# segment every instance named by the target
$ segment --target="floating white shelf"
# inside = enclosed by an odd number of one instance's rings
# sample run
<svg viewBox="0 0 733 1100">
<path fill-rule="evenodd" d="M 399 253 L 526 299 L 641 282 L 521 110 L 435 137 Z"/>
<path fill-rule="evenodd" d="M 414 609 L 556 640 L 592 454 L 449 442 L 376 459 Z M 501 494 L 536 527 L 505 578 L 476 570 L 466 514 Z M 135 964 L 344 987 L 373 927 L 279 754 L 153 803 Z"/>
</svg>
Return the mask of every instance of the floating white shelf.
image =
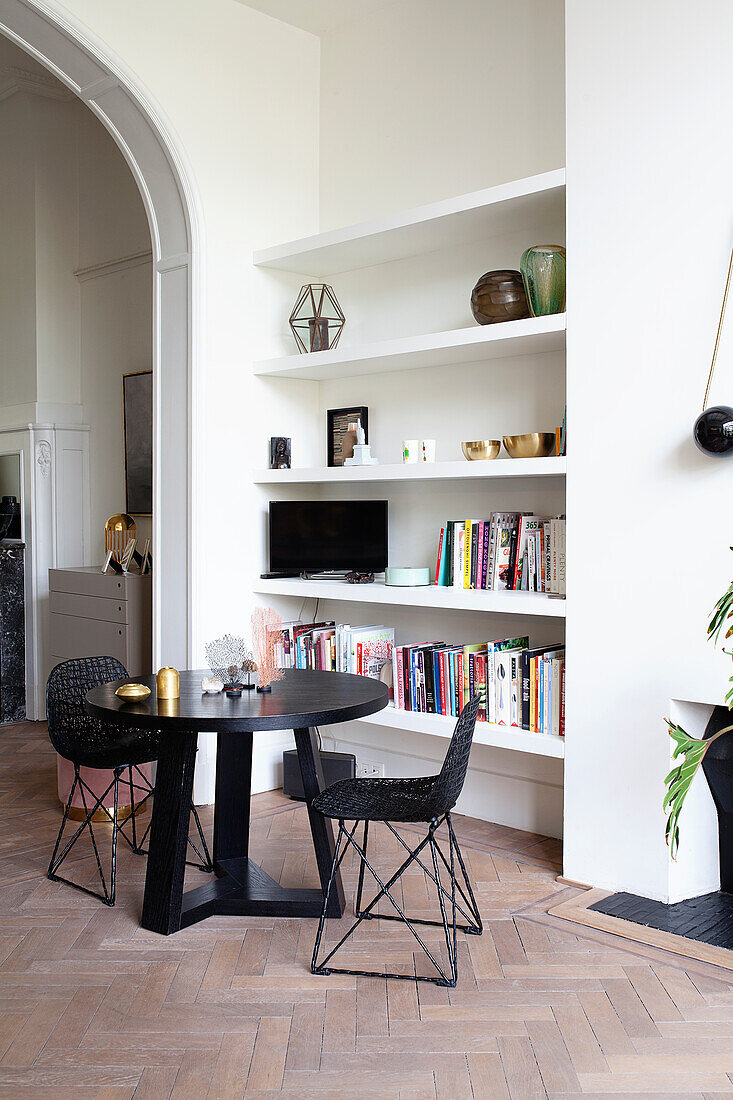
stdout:
<svg viewBox="0 0 733 1100">
<path fill-rule="evenodd" d="M 255 251 L 252 259 L 255 265 L 321 277 L 470 243 L 496 235 L 522 231 L 528 232 L 550 219 L 564 226 L 565 188 L 565 169 L 552 171 L 411 209 L 403 212 Z"/>
<path fill-rule="evenodd" d="M 464 460 L 429 463 L 405 464 L 401 463 L 372 466 L 298 468 L 286 470 L 257 470 L 253 472 L 253 483 L 262 485 L 323 484 L 345 484 L 383 482 L 414 482 L 444 480 L 482 480 L 563 479 L 566 473 L 566 457 L 550 457 L 548 458 L 522 459 L 498 458 L 494 460 L 469 462 Z"/>
<path fill-rule="evenodd" d="M 515 727 L 478 722 L 475 728 L 474 743 L 486 745 L 548 757 L 563 758 L 565 753 L 565 739 L 553 734 L 540 734 L 522 730 Z M 359 722 L 450 739 L 455 725 L 455 718 L 425 713 L 419 713 L 388 707 L 373 715 L 358 719 Z"/>
<path fill-rule="evenodd" d="M 348 602 L 521 615 L 554 618 L 565 618 L 565 599 L 551 599 L 542 593 L 468 590 L 433 585 L 421 587 L 387 587 L 382 580 L 367 584 L 350 584 L 344 581 L 330 580 L 306 580 L 285 578 L 281 579 L 259 579 L 255 584 L 253 592 L 264 595 L 276 595 Z"/>
<path fill-rule="evenodd" d="M 545 353 L 565 350 L 566 317 L 565 313 L 480 326 L 476 325 L 460 329 L 337 348 L 332 350 L 295 355 L 256 362 L 253 369 L 256 375 L 321 381 L 346 377 L 386 373 Z"/>
</svg>

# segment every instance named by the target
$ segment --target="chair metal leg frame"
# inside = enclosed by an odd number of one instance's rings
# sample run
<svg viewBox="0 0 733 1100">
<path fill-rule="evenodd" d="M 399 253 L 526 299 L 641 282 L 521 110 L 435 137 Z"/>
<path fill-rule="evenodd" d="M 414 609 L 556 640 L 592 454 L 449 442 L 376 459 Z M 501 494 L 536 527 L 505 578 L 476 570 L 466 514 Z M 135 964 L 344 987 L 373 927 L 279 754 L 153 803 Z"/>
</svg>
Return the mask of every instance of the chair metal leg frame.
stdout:
<svg viewBox="0 0 733 1100">
<path fill-rule="evenodd" d="M 441 882 L 436 852 L 441 852 L 435 840 L 435 832 L 446 819 L 447 815 L 439 820 L 435 819 L 430 823 L 427 835 L 413 852 L 403 843 L 408 852 L 408 858 L 384 884 L 367 858 L 368 822 L 364 821 L 363 848 L 354 840 L 359 821 L 356 821 L 351 831 L 347 831 L 343 819 L 339 819 L 339 830 L 332 868 L 315 942 L 311 966 L 312 972 L 318 974 L 344 973 L 350 975 L 384 977 L 429 982 L 443 986 L 454 987 L 457 981 L 457 959 L 456 886 L 453 848 L 455 837 L 449 825 L 451 864 L 445 866 L 451 872 L 451 894 L 446 891 Z M 401 920 L 409 929 L 437 971 L 435 976 L 412 975 L 375 971 L 356 970 L 327 966 L 330 960 L 361 923 L 372 915 L 381 919 Z M 359 878 L 355 911 L 357 919 L 324 958 L 318 963 L 318 953 L 325 925 L 328 902 L 335 875 L 350 844 L 360 857 Z M 425 846 L 430 846 L 435 874 L 427 873 L 436 885 L 440 904 L 442 921 L 421 921 L 410 919 L 390 892 L 391 888 L 412 863 L 416 862 L 427 871 L 419 856 Z M 415 928 L 415 924 L 428 924 L 443 928 L 449 962 L 448 974 L 441 966 Z M 365 866 L 381 888 L 363 911 L 361 904 Z M 373 908 L 382 897 L 387 897 L 399 916 L 372 913 Z M 451 900 L 452 922 L 448 922 L 444 896 Z M 462 869 L 465 876 L 465 867 L 460 859 Z M 474 931 L 480 931 L 480 918 L 479 923 Z M 475 904 L 469 884 L 468 889 Z"/>
<path fill-rule="evenodd" d="M 128 766 L 128 783 L 131 800 L 131 810 L 121 821 L 118 817 L 119 783 L 125 767 L 114 769 L 113 778 L 104 792 L 98 798 L 81 776 L 79 766 L 74 766 L 74 778 L 47 873 L 49 879 L 70 885 L 110 906 L 114 906 L 116 889 L 116 858 L 118 833 L 136 854 L 147 854 L 147 849 L 143 847 L 151 827 L 152 818 L 138 843 L 135 816 L 135 790 L 144 792 L 145 797 L 155 793 L 147 778 L 136 765 Z M 98 893 L 59 875 L 58 869 L 85 828 L 89 830 L 103 893 Z M 93 815 L 100 810 L 105 813 L 112 826 L 110 887 L 107 886 L 92 825 Z M 58 852 L 77 786 L 80 792 L 85 815 L 84 819 L 66 844 L 60 856 Z M 196 863 L 187 861 L 187 865 L 213 873 L 213 864 L 196 808 L 192 802 L 191 807 L 203 849 L 203 856 L 190 837 L 188 841 L 200 862 Z M 113 810 L 110 814 L 105 804 L 110 791 L 113 791 Z M 131 820 L 132 840 L 125 834 L 124 827 Z M 133 782 L 133 768 L 139 775 L 143 785 Z M 88 793 L 93 802 L 90 809 L 85 798 Z"/>
<path fill-rule="evenodd" d="M 134 799 L 133 790 L 143 791 L 145 797 L 155 794 L 154 788 L 144 774 L 137 765 L 132 765 L 129 769 L 129 784 L 133 809 L 119 824 L 120 832 L 127 843 L 136 854 L 147 854 L 147 850 L 144 846 L 150 831 L 152 822 L 151 818 L 139 843 L 136 840 L 136 827 L 134 809 Z M 199 862 L 186 861 L 186 865 L 210 873 L 214 871 L 213 862 L 208 847 L 197 810 L 192 801 L 191 808 L 203 851 L 201 851 L 189 836 L 188 842 Z M 124 827 L 130 820 L 132 824 L 132 841 L 124 831 Z M 143 785 L 132 781 L 132 769 L 137 772 Z"/>
<path fill-rule="evenodd" d="M 445 822 L 449 832 L 449 846 L 451 857 L 450 867 L 436 839 L 435 844 L 436 850 L 451 877 L 451 881 L 462 898 L 469 912 L 465 911 L 461 905 L 456 903 L 457 910 L 467 921 L 467 925 L 457 925 L 458 930 L 474 935 L 482 935 L 483 927 L 478 908 L 453 828 L 449 812 L 439 822 L 437 828 Z M 447 891 L 439 883 L 434 873 L 424 864 L 420 858 L 416 856 L 416 861 L 431 880 L 448 897 Z M 454 869 L 454 850 L 458 857 L 459 863 L 468 895 L 455 878 Z M 364 919 L 378 919 L 399 921 L 401 918 L 392 914 L 382 914 L 364 913 Z M 384 823 L 407 852 L 411 852 L 409 846 L 389 821 Z M 357 893 L 356 914 L 361 916 L 361 888 L 363 880 L 363 865 L 360 869 L 359 888 Z M 441 927 L 442 922 L 412 918 L 413 923 Z M 366 852 L 367 823 L 365 821 L 364 848 Z"/>
<path fill-rule="evenodd" d="M 91 793 L 95 800 L 91 808 L 87 805 L 84 781 L 80 777 L 79 766 L 75 765 L 74 778 L 54 850 L 46 876 L 51 880 L 65 883 L 99 900 L 110 907 L 115 903 L 117 833 L 119 829 L 117 818 L 118 792 L 119 778 L 124 768 L 114 769 L 114 776 L 107 788 L 98 798 Z M 101 894 L 57 874 L 58 869 L 85 828 L 88 828 L 94 852 L 103 892 Z M 92 816 L 100 809 L 105 809 L 103 804 L 112 789 L 114 792 L 114 807 L 110 885 L 108 890 L 92 825 Z M 77 785 L 80 790 L 85 816 L 59 856 L 57 855 Z"/>
</svg>

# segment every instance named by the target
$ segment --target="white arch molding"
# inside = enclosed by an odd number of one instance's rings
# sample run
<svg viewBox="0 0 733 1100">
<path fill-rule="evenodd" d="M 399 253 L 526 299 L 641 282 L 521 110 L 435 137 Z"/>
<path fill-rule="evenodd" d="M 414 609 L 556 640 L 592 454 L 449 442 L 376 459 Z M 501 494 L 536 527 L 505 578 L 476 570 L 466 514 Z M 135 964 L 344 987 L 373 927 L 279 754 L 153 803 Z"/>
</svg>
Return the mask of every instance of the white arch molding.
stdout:
<svg viewBox="0 0 733 1100">
<path fill-rule="evenodd" d="M 201 221 L 191 175 L 171 128 L 159 108 L 124 65 L 84 27 L 50 0 L 0 0 L 0 32 L 46 67 L 92 110 L 118 144 L 137 182 L 148 217 L 153 252 L 153 554 L 153 660 L 156 668 L 165 663 L 187 668 L 192 656 L 192 558 L 194 541 L 192 477 L 195 468 L 193 452 L 194 383 L 200 324 L 194 302 L 198 301 Z"/>
</svg>

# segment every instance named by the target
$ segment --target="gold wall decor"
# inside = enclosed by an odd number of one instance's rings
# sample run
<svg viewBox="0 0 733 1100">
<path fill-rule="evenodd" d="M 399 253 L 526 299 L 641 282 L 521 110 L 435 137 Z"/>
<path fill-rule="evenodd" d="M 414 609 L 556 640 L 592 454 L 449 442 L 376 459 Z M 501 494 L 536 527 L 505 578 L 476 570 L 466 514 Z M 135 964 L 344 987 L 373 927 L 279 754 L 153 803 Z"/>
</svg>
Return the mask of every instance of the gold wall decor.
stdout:
<svg viewBox="0 0 733 1100">
<path fill-rule="evenodd" d="M 120 564 L 128 543 L 136 537 L 136 523 L 129 514 L 123 513 L 110 516 L 105 525 L 105 554 L 111 551 L 115 560 Z"/>
<path fill-rule="evenodd" d="M 174 668 L 170 666 L 165 666 L 158 671 L 156 679 L 156 693 L 158 699 L 169 700 L 178 699 L 180 694 L 180 679 L 178 671 Z"/>
</svg>

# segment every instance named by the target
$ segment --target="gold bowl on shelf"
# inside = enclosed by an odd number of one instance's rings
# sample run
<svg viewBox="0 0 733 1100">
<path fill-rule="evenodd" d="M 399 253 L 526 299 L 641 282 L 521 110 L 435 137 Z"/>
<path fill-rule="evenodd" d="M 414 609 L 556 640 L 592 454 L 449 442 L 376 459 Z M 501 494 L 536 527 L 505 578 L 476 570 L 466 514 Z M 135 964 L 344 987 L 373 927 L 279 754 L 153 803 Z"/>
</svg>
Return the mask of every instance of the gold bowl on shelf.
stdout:
<svg viewBox="0 0 733 1100">
<path fill-rule="evenodd" d="M 145 685 L 137 683 L 123 685 L 116 689 L 115 694 L 122 699 L 126 701 L 139 701 L 147 698 L 151 693 L 151 689 Z"/>
<path fill-rule="evenodd" d="M 500 440 L 480 440 L 476 441 L 466 441 L 461 444 L 463 454 L 466 459 L 470 461 L 475 460 L 487 460 L 496 458 L 499 452 L 501 445 Z"/>
<path fill-rule="evenodd" d="M 547 457 L 554 454 L 556 447 L 555 432 L 536 432 L 524 434 L 503 436 L 503 443 L 511 458 L 532 458 Z"/>
</svg>

